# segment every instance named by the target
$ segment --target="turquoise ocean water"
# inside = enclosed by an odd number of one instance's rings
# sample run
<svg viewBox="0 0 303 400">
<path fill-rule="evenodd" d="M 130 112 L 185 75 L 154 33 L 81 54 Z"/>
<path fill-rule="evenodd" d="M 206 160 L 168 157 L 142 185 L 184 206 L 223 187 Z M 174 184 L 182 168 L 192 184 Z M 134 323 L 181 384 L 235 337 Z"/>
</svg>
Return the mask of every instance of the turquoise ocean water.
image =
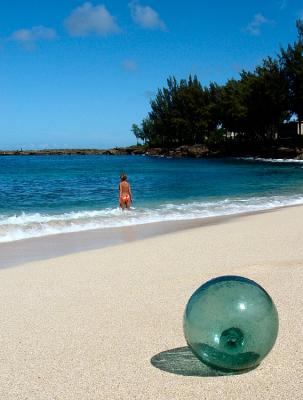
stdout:
<svg viewBox="0 0 303 400">
<path fill-rule="evenodd" d="M 1 156 L 0 160 L 0 242 L 4 242 L 51 234 L 162 221 L 199 218 L 268 209 L 281 206 L 303 203 L 303 161 L 282 160 L 224 159 L 175 159 L 138 156 Z M 133 192 L 134 202 L 132 211 L 123 213 L 118 207 L 118 192 L 119 176 L 122 171 L 127 173 Z"/>
</svg>

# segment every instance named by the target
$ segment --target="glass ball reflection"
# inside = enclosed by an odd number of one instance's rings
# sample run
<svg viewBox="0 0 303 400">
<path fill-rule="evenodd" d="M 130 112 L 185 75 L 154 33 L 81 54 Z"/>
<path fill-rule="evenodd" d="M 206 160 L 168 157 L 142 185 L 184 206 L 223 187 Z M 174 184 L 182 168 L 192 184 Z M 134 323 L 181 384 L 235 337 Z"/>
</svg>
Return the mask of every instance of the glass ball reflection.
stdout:
<svg viewBox="0 0 303 400">
<path fill-rule="evenodd" d="M 278 314 L 275 306 L 270 296 L 259 284 L 246 278 L 238 276 L 223 276 L 208 281 L 195 291 L 189 300 L 185 310 L 183 325 L 186 341 L 193 352 L 202 362 L 211 367 L 226 372 L 233 372 L 249 370 L 259 365 L 262 360 L 270 351 L 274 345 L 278 332 Z"/>
</svg>

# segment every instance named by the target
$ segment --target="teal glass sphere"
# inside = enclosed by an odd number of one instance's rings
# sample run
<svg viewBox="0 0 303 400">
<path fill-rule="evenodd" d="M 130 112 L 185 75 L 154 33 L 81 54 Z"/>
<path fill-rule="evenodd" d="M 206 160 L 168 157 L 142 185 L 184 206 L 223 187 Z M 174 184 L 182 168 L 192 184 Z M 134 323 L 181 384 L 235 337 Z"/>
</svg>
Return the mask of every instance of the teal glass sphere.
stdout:
<svg viewBox="0 0 303 400">
<path fill-rule="evenodd" d="M 222 276 L 208 281 L 195 291 L 189 300 L 184 313 L 183 327 L 186 340 L 193 353 L 205 364 L 215 369 L 227 372 L 239 372 L 255 368 L 270 351 L 274 345 L 278 332 L 278 314 L 275 306 L 269 294 L 257 283 L 249 279 L 238 276 Z"/>
</svg>

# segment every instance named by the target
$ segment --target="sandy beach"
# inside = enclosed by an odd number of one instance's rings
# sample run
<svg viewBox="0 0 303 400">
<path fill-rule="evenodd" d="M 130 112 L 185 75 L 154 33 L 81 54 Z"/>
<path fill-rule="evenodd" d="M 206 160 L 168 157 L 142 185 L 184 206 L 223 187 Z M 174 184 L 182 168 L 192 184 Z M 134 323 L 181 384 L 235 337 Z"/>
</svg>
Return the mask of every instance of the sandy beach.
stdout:
<svg viewBox="0 0 303 400">
<path fill-rule="evenodd" d="M 302 284 L 303 280 L 303 238 L 301 230 L 303 207 L 298 206 L 265 213 L 224 220 L 220 223 L 165 234 L 100 249 L 69 254 L 55 258 L 36 261 L 0 270 L 0 344 L 0 399 L 29 400 L 161 399 L 165 400 L 190 399 L 303 399 L 303 346 L 302 342 L 303 308 Z M 220 376 L 197 361 L 186 347 L 182 326 L 183 313 L 187 300 L 195 289 L 210 278 L 228 274 L 242 275 L 257 281 L 270 293 L 278 309 L 280 321 L 279 336 L 274 349 L 258 368 L 246 374 L 230 376 Z"/>
</svg>

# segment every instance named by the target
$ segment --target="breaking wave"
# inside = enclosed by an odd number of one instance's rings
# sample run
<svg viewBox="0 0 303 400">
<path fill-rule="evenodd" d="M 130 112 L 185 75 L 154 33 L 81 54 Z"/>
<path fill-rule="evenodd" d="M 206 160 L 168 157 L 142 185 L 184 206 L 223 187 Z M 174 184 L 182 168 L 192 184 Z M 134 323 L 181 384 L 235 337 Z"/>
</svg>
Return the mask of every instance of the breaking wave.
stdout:
<svg viewBox="0 0 303 400">
<path fill-rule="evenodd" d="M 0 242 L 8 242 L 23 239 L 70 232 L 77 232 L 86 230 L 110 228 L 165 221 L 187 220 L 235 214 L 272 209 L 279 207 L 299 204 L 303 204 L 303 195 L 292 195 L 290 196 L 280 196 L 240 198 L 228 198 L 221 200 L 194 202 L 174 204 L 170 203 L 151 208 L 134 208 L 129 212 L 123 212 L 118 208 L 108 208 L 100 210 L 79 211 L 57 214 L 27 213 L 22 213 L 18 215 L 0 215 Z"/>
</svg>

